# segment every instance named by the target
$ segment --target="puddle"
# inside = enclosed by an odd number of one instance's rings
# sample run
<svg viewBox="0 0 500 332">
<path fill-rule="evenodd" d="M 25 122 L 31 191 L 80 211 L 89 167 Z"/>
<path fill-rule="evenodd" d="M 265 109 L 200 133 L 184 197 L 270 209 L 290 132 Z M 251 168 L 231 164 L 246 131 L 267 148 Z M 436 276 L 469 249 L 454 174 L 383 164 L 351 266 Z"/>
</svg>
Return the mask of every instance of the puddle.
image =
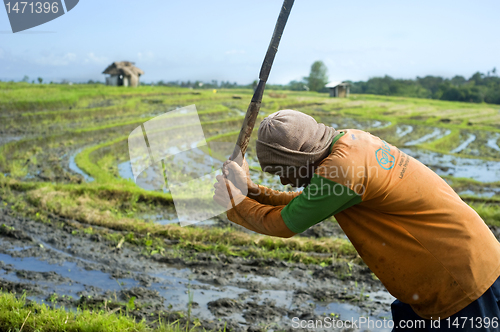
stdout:
<svg viewBox="0 0 500 332">
<path fill-rule="evenodd" d="M 398 126 L 396 130 L 396 135 L 400 138 L 405 136 L 411 133 L 413 130 L 414 129 L 413 126 L 407 125 L 400 125 L 402 126 Z"/>
<path fill-rule="evenodd" d="M 373 129 L 381 129 L 389 126 L 391 123 L 390 121 L 368 120 L 357 120 L 353 118 L 349 118 L 341 117 L 334 123 L 330 123 L 331 126 L 336 129 L 358 129 L 362 130 Z"/>
<path fill-rule="evenodd" d="M 271 303 L 276 306 L 291 309 L 303 307 L 309 303 L 294 304 L 294 287 L 282 289 L 273 289 L 274 285 L 278 288 L 284 284 L 281 278 L 263 276 L 234 274 L 229 280 L 234 284 L 240 281 L 260 284 L 260 292 L 253 292 L 244 287 L 230 285 L 220 286 L 210 283 L 194 280 L 191 270 L 186 268 L 180 269 L 167 267 L 163 264 L 161 269 L 155 269 L 154 263 L 145 271 L 127 271 L 126 278 L 114 278 L 108 273 L 93 269 L 89 269 L 88 261 L 65 253 L 58 256 L 71 256 L 73 261 L 64 261 L 59 259 L 60 264 L 53 264 L 41 259 L 33 257 L 19 258 L 2 252 L 0 256 L 0 277 L 5 280 L 13 282 L 26 283 L 36 285 L 42 290 L 44 295 L 28 297 L 42 303 L 48 294 L 56 293 L 60 296 L 70 296 L 76 299 L 92 290 L 100 295 L 103 290 L 118 293 L 125 292 L 135 287 L 145 287 L 149 290 L 157 291 L 159 296 L 163 297 L 163 305 L 174 311 L 185 311 L 189 303 L 189 292 L 197 305 L 192 310 L 193 317 L 210 320 L 217 319 L 208 308 L 208 303 L 222 298 L 239 299 L 245 304 L 249 301 L 264 305 Z M 328 315 L 333 312 L 341 315 L 343 320 L 359 319 L 359 317 L 368 317 L 369 312 L 351 304 L 336 302 L 327 303 L 313 302 L 315 315 Z M 233 318 L 244 325 L 249 324 L 242 315 L 253 306 L 245 306 L 242 312 L 234 312 L 221 319 Z M 145 286 L 140 283 L 144 274 L 151 278 L 149 283 Z M 286 280 L 295 286 L 307 287 L 306 283 L 296 282 L 292 280 Z M 8 252 L 13 254 L 29 248 L 12 248 Z M 281 321 L 291 325 L 291 317 L 281 316 Z M 32 273 L 49 273 L 50 278 L 45 278 L 45 274 Z M 61 253 L 48 245 L 46 248 Z M 378 295 L 387 298 L 387 293 Z M 0 239 L 0 244 L 4 247 L 4 242 Z M 375 321 L 381 319 L 370 316 Z M 98 266 L 99 262 L 90 263 Z"/>
<path fill-rule="evenodd" d="M 469 136 L 467 140 L 462 143 L 456 148 L 450 151 L 452 153 L 458 153 L 465 149 L 471 143 L 476 139 L 476 136 L 473 134 L 469 134 Z"/>
<path fill-rule="evenodd" d="M 163 184 L 159 184 L 158 180 L 159 181 L 157 173 L 153 167 L 147 167 L 139 176 L 137 180 L 138 184 L 137 185 L 146 190 L 156 191 L 159 190 L 163 191 L 164 193 L 168 193 L 169 191 L 168 187 L 164 185 L 162 189 L 158 188 Z M 118 164 L 118 173 L 121 178 L 130 180 L 134 182 L 134 176 L 133 174 L 130 160 Z"/>
<path fill-rule="evenodd" d="M 458 193 L 460 195 L 465 195 L 474 196 L 482 198 L 491 198 L 497 195 L 500 195 L 500 188 L 488 188 L 487 190 L 483 191 L 465 190 Z"/>
<path fill-rule="evenodd" d="M 433 170 L 439 175 L 447 175 L 462 178 L 468 178 L 483 182 L 493 182 L 500 181 L 500 163 L 495 161 L 489 161 L 478 159 L 466 158 L 438 153 L 415 148 L 401 148 L 401 151 L 405 152 L 423 163 Z"/>
<path fill-rule="evenodd" d="M 4 270 L 1 276 L 4 280 L 19 282 L 26 282 L 35 284 L 41 286 L 49 292 L 56 292 L 62 295 L 69 295 L 73 297 L 78 297 L 78 292 L 84 291 L 86 285 L 90 285 L 111 290 L 119 291 L 122 287 L 119 283 L 123 282 L 126 285 L 131 287 L 138 286 L 138 282 L 132 279 L 111 279 L 109 275 L 100 271 L 92 270 L 88 271 L 79 267 L 77 263 L 65 262 L 62 264 L 51 264 L 33 257 L 15 258 L 6 254 L 0 254 L 0 261 L 6 264 L 11 264 L 17 270 L 21 270 L 39 272 L 55 272 L 61 277 L 71 279 L 72 283 L 52 283 L 47 280 L 28 280 L 17 276 L 16 273 L 8 273 Z"/>
<path fill-rule="evenodd" d="M 403 145 L 408 146 L 412 146 L 420 144 L 428 141 L 431 139 L 437 140 L 438 139 L 448 135 L 451 133 L 451 130 L 447 130 L 443 132 L 440 128 L 435 128 L 433 132 L 429 134 L 423 136 L 418 139 L 407 142 Z"/>
<path fill-rule="evenodd" d="M 8 136 L 0 135 L 0 146 L 1 146 L 13 141 L 17 141 L 23 138 L 21 137 L 23 136 Z"/>
<path fill-rule="evenodd" d="M 148 214 L 140 216 L 138 217 L 145 220 L 153 221 L 152 222 L 163 225 L 172 224 L 177 224 L 181 223 L 175 212 L 170 212 L 172 213 L 158 214 L 153 215 L 149 214 Z M 185 221 L 190 224 L 203 225 L 214 225 L 218 223 L 217 219 L 212 218 L 200 222 L 196 221 Z"/>
<path fill-rule="evenodd" d="M 391 122 L 384 122 L 376 120 L 371 124 L 371 128 L 375 128 L 379 129 L 387 127 L 391 125 L 393 123 Z"/>
<path fill-rule="evenodd" d="M 500 148 L 497 143 L 499 138 L 500 138 L 500 134 L 496 133 L 496 134 L 492 136 L 495 136 L 489 139 L 488 140 L 486 144 L 489 147 L 495 150 L 500 152 Z"/>
<path fill-rule="evenodd" d="M 81 175 L 84 179 L 86 182 L 90 182 L 94 181 L 94 178 L 85 173 L 85 172 L 78 167 L 75 161 L 75 157 L 83 150 L 83 148 L 76 151 L 70 156 L 69 161 L 69 169 L 74 172 Z"/>
<path fill-rule="evenodd" d="M 36 284 L 49 294 L 55 292 L 59 295 L 64 295 L 78 298 L 80 293 L 91 287 L 117 292 L 135 287 L 140 287 L 141 283 L 136 280 L 141 280 L 139 271 L 129 271 L 131 278 L 113 278 L 110 274 L 96 270 L 87 270 L 78 264 L 87 260 L 76 258 L 78 262 L 64 262 L 60 264 L 51 264 L 46 261 L 32 257 L 19 258 L 4 254 L 0 254 L 0 261 L 9 266 L 8 270 L 15 270 L 10 272 L 0 269 L 0 277 L 5 280 L 16 282 Z M 185 310 L 189 300 L 187 293 L 192 287 L 199 287 L 201 290 L 191 290 L 195 293 L 194 300 L 200 304 L 200 309 L 192 309 L 196 317 L 214 318 L 206 308 L 207 303 L 223 296 L 235 298 L 246 290 L 236 287 L 226 286 L 222 289 L 184 277 L 190 275 L 190 270 L 169 268 L 149 274 L 157 280 L 146 287 L 151 290 L 156 290 L 165 300 L 163 304 L 167 307 L 171 306 L 173 310 Z M 18 276 L 24 274 L 22 271 L 43 272 L 55 272 L 59 277 L 68 278 L 71 282 L 43 280 L 30 280 Z M 14 248 L 13 251 L 21 251 L 25 248 Z"/>
</svg>

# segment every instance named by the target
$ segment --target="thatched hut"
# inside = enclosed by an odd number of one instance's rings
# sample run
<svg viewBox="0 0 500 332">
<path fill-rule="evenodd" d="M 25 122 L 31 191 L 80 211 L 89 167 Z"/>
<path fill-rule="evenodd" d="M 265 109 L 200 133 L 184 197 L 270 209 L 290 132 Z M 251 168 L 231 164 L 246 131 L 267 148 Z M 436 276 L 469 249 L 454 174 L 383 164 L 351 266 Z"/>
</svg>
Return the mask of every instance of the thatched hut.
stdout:
<svg viewBox="0 0 500 332">
<path fill-rule="evenodd" d="M 349 96 L 350 91 L 350 87 L 349 83 L 339 81 L 337 82 L 331 82 L 326 85 L 326 86 L 330 91 L 330 97 L 337 97 L 344 98 Z"/>
<path fill-rule="evenodd" d="M 135 67 L 135 63 L 127 61 L 120 62 L 115 62 L 108 66 L 103 73 L 111 76 L 106 77 L 106 85 L 117 86 L 130 86 L 135 87 L 139 85 L 139 77 L 145 73 L 140 69 Z"/>
</svg>

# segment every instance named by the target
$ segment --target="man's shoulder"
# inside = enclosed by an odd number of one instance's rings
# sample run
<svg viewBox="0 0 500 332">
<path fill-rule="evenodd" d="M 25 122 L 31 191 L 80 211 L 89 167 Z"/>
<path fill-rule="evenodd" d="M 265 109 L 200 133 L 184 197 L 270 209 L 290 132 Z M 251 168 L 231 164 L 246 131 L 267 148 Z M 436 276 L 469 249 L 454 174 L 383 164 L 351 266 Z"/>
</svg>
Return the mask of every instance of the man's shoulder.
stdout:
<svg viewBox="0 0 500 332">
<path fill-rule="evenodd" d="M 354 129 L 344 129 L 340 131 L 344 133 L 332 146 L 331 152 L 319 165 L 319 167 L 328 167 L 349 164 L 355 164 L 361 161 L 360 159 L 364 159 L 364 155 L 370 152 L 374 146 L 380 144 L 381 139 L 365 131 Z"/>
</svg>

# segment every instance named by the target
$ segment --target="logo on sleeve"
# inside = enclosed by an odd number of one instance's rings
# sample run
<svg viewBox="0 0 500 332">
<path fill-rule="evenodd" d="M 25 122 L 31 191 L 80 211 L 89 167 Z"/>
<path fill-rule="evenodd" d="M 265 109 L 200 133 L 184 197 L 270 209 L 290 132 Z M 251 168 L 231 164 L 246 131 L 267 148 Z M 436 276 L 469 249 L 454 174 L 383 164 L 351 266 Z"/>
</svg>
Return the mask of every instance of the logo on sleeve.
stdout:
<svg viewBox="0 0 500 332">
<path fill-rule="evenodd" d="M 378 163 L 383 169 L 388 170 L 392 169 L 394 166 L 395 161 L 395 157 L 393 155 L 389 153 L 391 149 L 389 145 L 384 141 L 382 141 L 383 147 L 375 151 L 376 158 Z"/>
</svg>

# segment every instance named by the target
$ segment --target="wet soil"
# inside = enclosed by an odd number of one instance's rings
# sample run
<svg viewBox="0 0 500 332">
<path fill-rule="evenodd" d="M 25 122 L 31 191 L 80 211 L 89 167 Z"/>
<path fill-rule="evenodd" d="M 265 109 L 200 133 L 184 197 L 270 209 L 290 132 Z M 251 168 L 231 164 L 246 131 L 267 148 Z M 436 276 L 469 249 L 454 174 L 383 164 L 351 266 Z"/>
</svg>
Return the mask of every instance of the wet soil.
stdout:
<svg viewBox="0 0 500 332">
<path fill-rule="evenodd" d="M 391 298 L 379 281 L 373 278 L 370 270 L 366 267 L 340 262 L 326 267 L 293 263 L 272 259 L 248 259 L 220 254 L 182 252 L 172 249 L 163 254 L 145 255 L 141 249 L 126 243 L 119 249 L 106 239 L 103 232 L 117 233 L 111 230 L 94 227 L 95 231 L 92 235 L 77 230 L 86 225 L 54 216 L 45 223 L 18 216 L 0 201 L 0 286 L 3 290 L 21 294 L 26 291 L 29 299 L 56 306 L 98 308 L 113 311 L 128 311 L 130 315 L 139 319 L 143 318 L 152 323 L 160 317 L 164 320 L 199 320 L 202 327 L 209 329 L 225 328 L 229 331 L 292 330 L 292 317 L 313 319 L 335 314 L 346 320 L 368 315 L 374 319 L 389 316 Z M 326 222 L 307 231 L 306 236 L 327 236 L 340 233 L 339 227 L 332 222 Z M 129 308 L 131 299 L 134 304 L 134 309 Z"/>
</svg>

